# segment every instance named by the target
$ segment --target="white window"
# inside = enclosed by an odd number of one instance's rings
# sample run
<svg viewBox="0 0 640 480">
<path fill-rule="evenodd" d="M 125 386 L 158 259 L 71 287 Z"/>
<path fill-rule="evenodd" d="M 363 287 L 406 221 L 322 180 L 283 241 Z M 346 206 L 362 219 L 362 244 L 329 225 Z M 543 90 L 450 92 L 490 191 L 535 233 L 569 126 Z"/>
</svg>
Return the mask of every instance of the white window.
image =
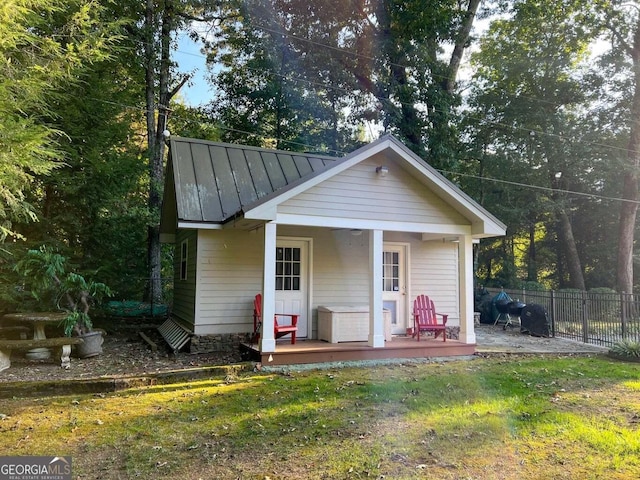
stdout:
<svg viewBox="0 0 640 480">
<path fill-rule="evenodd" d="M 293 291 L 299 291 L 301 288 L 300 282 L 301 276 L 301 249 L 294 247 L 276 247 L 276 290 Z"/>
<path fill-rule="evenodd" d="M 383 254 L 383 291 L 388 292 L 395 292 L 399 291 L 400 281 L 400 254 L 396 251 L 385 251 Z"/>
<path fill-rule="evenodd" d="M 187 280 L 187 272 L 188 250 L 188 240 L 184 240 L 181 244 L 180 268 L 180 280 Z"/>
</svg>

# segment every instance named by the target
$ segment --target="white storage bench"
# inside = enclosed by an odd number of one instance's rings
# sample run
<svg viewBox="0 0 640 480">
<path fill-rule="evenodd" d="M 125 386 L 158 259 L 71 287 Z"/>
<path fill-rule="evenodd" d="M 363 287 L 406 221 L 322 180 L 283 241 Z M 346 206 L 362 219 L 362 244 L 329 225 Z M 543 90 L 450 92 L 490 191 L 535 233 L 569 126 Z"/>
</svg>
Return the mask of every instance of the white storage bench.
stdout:
<svg viewBox="0 0 640 480">
<path fill-rule="evenodd" d="M 318 333 L 319 339 L 332 343 L 347 342 L 367 341 L 369 334 L 369 306 L 318 306 Z M 384 322 L 384 334 L 386 342 L 391 340 L 391 311 L 385 308 L 383 312 Z"/>
</svg>

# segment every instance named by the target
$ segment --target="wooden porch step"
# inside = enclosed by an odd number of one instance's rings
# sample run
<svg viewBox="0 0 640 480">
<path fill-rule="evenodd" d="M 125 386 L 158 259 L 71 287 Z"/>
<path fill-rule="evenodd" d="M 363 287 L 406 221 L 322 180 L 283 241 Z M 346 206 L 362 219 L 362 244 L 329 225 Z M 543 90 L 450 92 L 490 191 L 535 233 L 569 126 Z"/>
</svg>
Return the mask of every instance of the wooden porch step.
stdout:
<svg viewBox="0 0 640 480">
<path fill-rule="evenodd" d="M 369 346 L 364 342 L 350 342 L 335 344 L 318 341 L 299 341 L 295 345 L 277 344 L 276 352 L 260 354 L 256 345 L 244 344 L 243 349 L 251 351 L 254 359 L 259 359 L 264 366 L 353 361 L 395 359 L 430 358 L 473 355 L 475 351 L 475 344 L 467 344 L 453 340 L 445 342 L 438 340 L 423 340 L 418 343 L 415 339 L 403 338 L 395 338 L 390 342 L 386 342 L 385 348 L 374 348 Z"/>
</svg>

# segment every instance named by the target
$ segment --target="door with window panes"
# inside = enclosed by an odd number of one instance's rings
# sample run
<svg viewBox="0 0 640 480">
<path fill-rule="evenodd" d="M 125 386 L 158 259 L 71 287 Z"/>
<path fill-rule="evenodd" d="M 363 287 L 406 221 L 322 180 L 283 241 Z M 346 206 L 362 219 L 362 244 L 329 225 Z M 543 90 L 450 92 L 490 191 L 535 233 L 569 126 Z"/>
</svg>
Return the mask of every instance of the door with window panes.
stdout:
<svg viewBox="0 0 640 480">
<path fill-rule="evenodd" d="M 402 334 L 406 333 L 406 274 L 406 246 L 402 245 L 398 245 L 384 244 L 383 251 L 383 307 L 391 311 L 391 334 Z"/>
<path fill-rule="evenodd" d="M 276 248 L 275 312 L 299 314 L 297 337 L 304 338 L 308 336 L 307 296 L 308 248 L 308 242 L 297 240 L 278 240 Z M 290 323 L 290 317 L 278 317 L 278 323 L 285 324 Z"/>
</svg>

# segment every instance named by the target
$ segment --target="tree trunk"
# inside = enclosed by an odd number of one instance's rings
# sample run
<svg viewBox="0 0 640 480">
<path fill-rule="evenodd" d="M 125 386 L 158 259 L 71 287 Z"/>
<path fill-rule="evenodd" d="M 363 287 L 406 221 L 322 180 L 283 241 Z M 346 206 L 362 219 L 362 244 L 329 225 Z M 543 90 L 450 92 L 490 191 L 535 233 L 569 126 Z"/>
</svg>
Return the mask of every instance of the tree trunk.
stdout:
<svg viewBox="0 0 640 480">
<path fill-rule="evenodd" d="M 545 156 L 547 163 L 548 176 L 550 185 L 554 191 L 551 196 L 555 207 L 555 223 L 557 238 L 558 252 L 562 256 L 558 258 L 558 269 L 561 286 L 564 282 L 564 275 L 560 269 L 563 259 L 566 266 L 568 275 L 568 281 L 567 286 L 574 289 L 585 290 L 584 276 L 578 251 L 573 231 L 573 226 L 566 205 L 566 197 L 559 191 L 567 189 L 567 176 L 557 175 L 558 169 L 557 164 L 558 160 L 562 155 L 562 150 L 555 149 L 551 143 L 545 141 L 544 148 Z M 549 127 L 553 127 L 552 123 Z"/>
<path fill-rule="evenodd" d="M 410 84 L 407 72 L 407 57 L 400 42 L 397 38 L 397 27 L 392 25 L 390 8 L 392 8 L 389 2 L 381 2 L 375 12 L 379 22 L 378 37 L 378 43 L 389 64 L 389 83 L 380 89 L 388 93 L 383 97 L 386 104 L 387 116 L 394 119 L 391 123 L 398 131 L 400 137 L 408 143 L 408 147 L 421 157 L 425 155 L 425 147 L 422 137 L 423 122 L 420 117 L 415 106 L 416 101 L 414 97 L 415 91 L 414 87 Z"/>
<path fill-rule="evenodd" d="M 277 85 L 275 103 L 275 130 L 274 134 L 276 141 L 276 148 L 279 149 L 283 148 L 282 139 L 286 136 L 283 131 L 284 127 L 286 106 L 285 85 L 284 87 L 286 73 L 288 69 L 288 58 L 286 52 L 286 47 L 284 39 L 279 34 L 277 37 L 280 42 L 281 57 L 280 62 L 279 74 L 276 81 Z"/>
<path fill-rule="evenodd" d="M 527 254 L 527 281 L 536 282 L 538 281 L 537 268 L 536 249 L 535 240 L 536 226 L 534 222 L 529 223 L 529 246 Z"/>
<path fill-rule="evenodd" d="M 393 86 L 397 100 L 400 104 L 400 109 L 401 115 L 397 125 L 400 134 L 408 143 L 408 147 L 421 157 L 425 155 L 425 148 L 422 137 L 422 132 L 423 122 L 419 117 L 416 109 L 413 88 L 409 83 L 407 75 L 406 67 L 400 64 L 407 61 L 398 56 L 392 57 L 396 54 L 390 52 L 391 60 L 391 72 Z"/>
<path fill-rule="evenodd" d="M 165 146 L 163 134 L 166 129 L 170 98 L 169 88 L 170 72 L 170 36 L 173 29 L 173 12 L 171 0 L 165 1 L 162 5 L 160 40 L 160 57 L 158 66 L 155 48 L 156 14 L 153 0 L 147 0 L 145 18 L 146 35 L 145 52 L 147 62 L 145 76 L 145 84 L 147 109 L 146 116 L 148 147 L 149 189 L 148 206 L 151 218 L 151 222 L 148 228 L 148 268 L 149 274 L 148 299 L 153 302 L 160 303 L 162 294 L 161 277 L 161 250 L 159 230 L 159 216 L 162 199 L 163 165 Z M 155 114 L 156 80 L 158 92 L 157 117 Z M 156 69 L 158 74 L 156 79 Z"/>
<path fill-rule="evenodd" d="M 558 238 L 564 255 L 569 276 L 569 280 L 568 287 L 583 290 L 585 290 L 585 283 L 580 260 L 577 249 L 570 219 L 564 208 L 560 208 L 556 215 L 557 219 Z"/>
<path fill-rule="evenodd" d="M 455 83 L 464 52 L 468 44 L 470 34 L 476 14 L 480 4 L 480 0 L 470 0 L 458 33 L 453 51 L 450 60 L 446 79 L 443 83 L 444 90 L 450 94 L 454 94 Z"/>
<path fill-rule="evenodd" d="M 634 35 L 634 44 L 631 52 L 634 74 L 634 95 L 631 112 L 631 125 L 630 136 L 627 149 L 627 167 L 624 172 L 622 197 L 626 200 L 622 203 L 619 216 L 617 274 L 617 283 L 619 291 L 623 292 L 632 293 L 634 284 L 633 273 L 633 253 L 635 226 L 639 201 L 638 170 L 640 166 L 640 20 L 638 20 Z"/>
</svg>

